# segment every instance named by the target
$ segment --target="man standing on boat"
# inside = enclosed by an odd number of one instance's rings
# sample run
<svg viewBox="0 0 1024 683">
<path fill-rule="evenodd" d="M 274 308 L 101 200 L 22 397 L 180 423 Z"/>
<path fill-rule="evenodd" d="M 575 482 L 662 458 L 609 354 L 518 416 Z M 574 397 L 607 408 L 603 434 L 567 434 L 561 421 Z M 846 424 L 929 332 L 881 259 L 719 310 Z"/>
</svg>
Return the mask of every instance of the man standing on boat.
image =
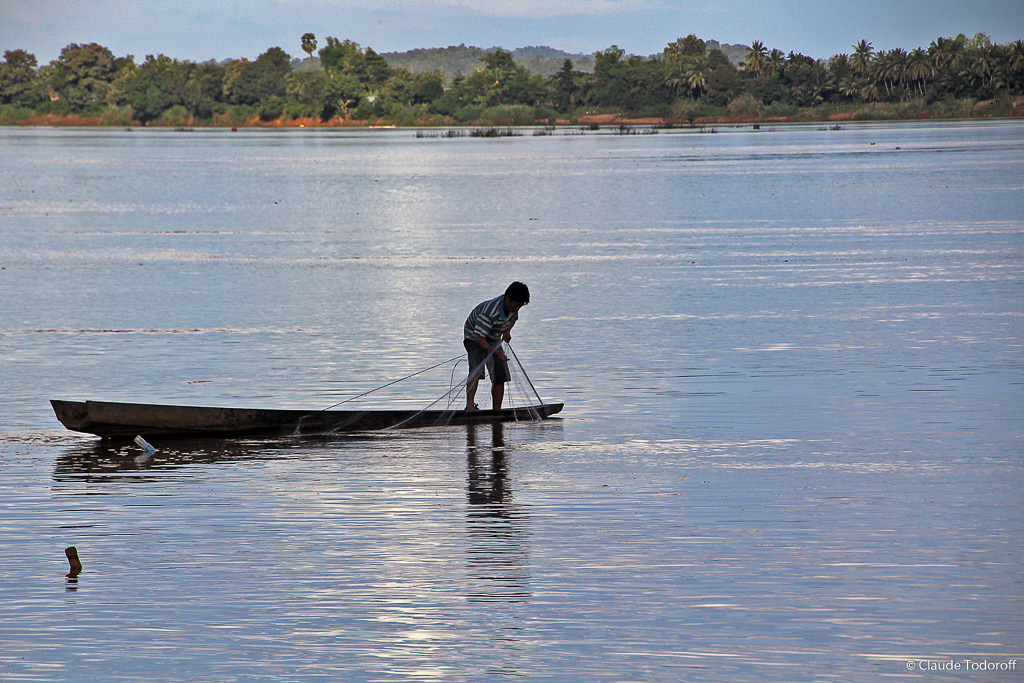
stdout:
<svg viewBox="0 0 1024 683">
<path fill-rule="evenodd" d="M 468 353 L 469 367 L 469 376 L 466 387 L 467 411 L 479 409 L 474 401 L 479 381 L 486 368 L 491 381 L 492 408 L 498 410 L 502 406 L 505 384 L 510 378 L 508 359 L 501 347 L 502 341 L 511 342 L 510 331 L 518 319 L 518 311 L 530 301 L 529 287 L 517 281 L 510 284 L 503 295 L 480 303 L 470 313 L 464 325 L 464 345 Z"/>
</svg>

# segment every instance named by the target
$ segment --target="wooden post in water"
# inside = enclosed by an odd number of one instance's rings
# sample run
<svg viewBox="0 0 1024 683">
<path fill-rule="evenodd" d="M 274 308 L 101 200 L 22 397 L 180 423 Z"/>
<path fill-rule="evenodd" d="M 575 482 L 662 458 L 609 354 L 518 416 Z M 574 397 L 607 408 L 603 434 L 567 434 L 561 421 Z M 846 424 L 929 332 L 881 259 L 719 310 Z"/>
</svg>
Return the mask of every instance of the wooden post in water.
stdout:
<svg viewBox="0 0 1024 683">
<path fill-rule="evenodd" d="M 80 560 L 78 556 L 77 548 L 73 546 L 65 548 L 65 553 L 69 562 L 70 570 L 66 577 L 72 578 L 76 578 L 81 572 L 83 568 Z"/>
</svg>

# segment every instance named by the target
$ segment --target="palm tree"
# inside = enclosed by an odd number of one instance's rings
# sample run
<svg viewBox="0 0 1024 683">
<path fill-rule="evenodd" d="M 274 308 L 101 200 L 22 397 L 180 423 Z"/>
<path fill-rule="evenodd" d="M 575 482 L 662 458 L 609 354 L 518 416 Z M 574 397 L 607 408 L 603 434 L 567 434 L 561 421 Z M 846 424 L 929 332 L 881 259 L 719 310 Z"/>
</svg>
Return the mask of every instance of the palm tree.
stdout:
<svg viewBox="0 0 1024 683">
<path fill-rule="evenodd" d="M 909 55 L 906 70 L 907 76 L 916 84 L 920 94 L 924 95 L 924 83 L 927 78 L 932 72 L 927 53 L 922 48 L 918 47 Z"/>
<path fill-rule="evenodd" d="M 669 77 L 664 84 L 674 93 L 678 96 L 683 87 L 688 85 L 688 81 L 686 71 L 684 65 L 678 60 L 671 63 L 671 68 L 669 71 Z"/>
<path fill-rule="evenodd" d="M 894 48 L 893 50 L 879 52 L 873 64 L 873 70 L 876 80 L 882 81 L 888 96 L 893 97 L 899 90 L 902 100 L 902 92 L 907 73 L 907 52 L 901 48 Z"/>
<path fill-rule="evenodd" d="M 301 36 L 301 46 L 303 51 L 309 54 L 311 67 L 312 65 L 312 53 L 316 50 L 317 42 L 315 35 L 310 32 Z"/>
<path fill-rule="evenodd" d="M 751 46 L 746 59 L 746 67 L 757 75 L 765 68 L 768 57 L 768 51 L 762 42 L 758 41 L 754 41 Z"/>
<path fill-rule="evenodd" d="M 698 99 L 703 93 L 703 89 L 706 84 L 706 77 L 703 70 L 703 65 L 701 64 L 691 71 L 688 80 L 688 84 L 691 90 L 697 90 L 698 94 L 694 99 Z"/>
<path fill-rule="evenodd" d="M 862 99 L 868 102 L 876 102 L 881 99 L 877 84 L 877 82 L 870 82 L 861 89 L 860 94 Z"/>
<path fill-rule="evenodd" d="M 831 74 L 840 79 L 844 78 L 849 74 L 852 69 L 848 55 L 843 53 L 832 56 L 828 61 L 828 69 Z"/>
<path fill-rule="evenodd" d="M 936 68 L 944 68 L 950 57 L 950 39 L 939 37 L 930 44 L 928 50 L 928 54 Z"/>
<path fill-rule="evenodd" d="M 1024 84 L 1024 52 L 1024 40 L 1018 40 L 1008 46 L 1007 67 L 1008 75 L 1011 80 L 1011 87 L 1014 82 L 1019 86 Z"/>
<path fill-rule="evenodd" d="M 682 55 L 681 48 L 681 39 L 678 39 L 672 43 L 669 43 L 663 50 L 664 59 L 671 64 L 679 61 Z"/>
<path fill-rule="evenodd" d="M 1015 71 L 1024 67 L 1024 40 L 1017 40 L 1010 47 L 1011 51 L 1009 67 Z"/>
<path fill-rule="evenodd" d="M 890 94 L 889 84 L 887 79 L 888 65 L 887 53 L 883 50 L 875 56 L 871 63 L 868 75 L 869 82 L 872 82 L 877 87 L 879 83 L 885 86 L 886 94 Z"/>
<path fill-rule="evenodd" d="M 989 85 L 995 90 L 1009 87 L 1012 73 L 1010 64 L 1012 56 L 1012 47 L 1009 44 L 1005 45 L 994 45 L 992 49 L 994 53 L 994 58 L 995 64 L 990 77 Z"/>
<path fill-rule="evenodd" d="M 767 58 L 767 66 L 770 76 L 781 70 L 785 64 L 785 54 L 781 51 L 777 49 L 772 49 Z"/>
<path fill-rule="evenodd" d="M 894 87 L 898 85 L 900 90 L 900 99 L 903 100 L 904 87 L 908 73 L 908 53 L 901 48 L 894 48 L 890 53 L 890 76 L 894 82 Z"/>
<path fill-rule="evenodd" d="M 955 38 L 950 41 L 948 45 L 948 56 L 946 66 L 954 70 L 959 68 L 965 60 L 965 51 L 967 40 L 963 34 L 958 34 Z"/>
<path fill-rule="evenodd" d="M 953 38 L 938 38 L 929 45 L 928 54 L 934 66 L 933 75 L 947 90 L 955 90 L 959 89 L 962 78 L 968 74 L 964 73 L 962 67 L 965 60 L 965 48 L 968 40 L 962 33 Z"/>
<path fill-rule="evenodd" d="M 893 94 L 893 81 L 895 74 L 894 63 L 888 51 L 882 50 L 876 56 L 872 64 L 870 72 L 870 76 L 876 83 L 880 83 L 884 86 L 887 98 L 891 98 Z"/>
<path fill-rule="evenodd" d="M 971 68 L 971 72 L 980 79 L 983 84 L 987 80 L 991 83 L 994 78 L 996 65 L 994 58 L 993 50 L 991 46 L 982 46 L 974 52 Z"/>
<path fill-rule="evenodd" d="M 841 95 L 845 98 L 852 100 L 860 95 L 860 91 L 857 80 L 852 75 L 848 75 L 841 80 L 838 88 Z"/>
<path fill-rule="evenodd" d="M 858 43 L 852 46 L 854 52 L 851 60 L 855 70 L 860 74 L 867 74 L 874 60 L 874 52 L 872 44 L 863 39 Z"/>
</svg>

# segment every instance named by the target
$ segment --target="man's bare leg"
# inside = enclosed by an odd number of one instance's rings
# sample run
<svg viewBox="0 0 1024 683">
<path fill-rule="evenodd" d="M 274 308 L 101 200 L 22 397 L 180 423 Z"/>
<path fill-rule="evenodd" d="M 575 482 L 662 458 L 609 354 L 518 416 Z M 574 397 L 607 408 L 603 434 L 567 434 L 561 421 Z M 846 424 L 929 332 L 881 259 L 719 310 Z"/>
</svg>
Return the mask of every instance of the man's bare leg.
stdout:
<svg viewBox="0 0 1024 683">
<path fill-rule="evenodd" d="M 480 377 L 468 379 L 466 387 L 466 397 L 467 401 L 466 406 L 466 410 L 471 410 L 474 404 L 475 395 L 477 390 Z"/>
</svg>

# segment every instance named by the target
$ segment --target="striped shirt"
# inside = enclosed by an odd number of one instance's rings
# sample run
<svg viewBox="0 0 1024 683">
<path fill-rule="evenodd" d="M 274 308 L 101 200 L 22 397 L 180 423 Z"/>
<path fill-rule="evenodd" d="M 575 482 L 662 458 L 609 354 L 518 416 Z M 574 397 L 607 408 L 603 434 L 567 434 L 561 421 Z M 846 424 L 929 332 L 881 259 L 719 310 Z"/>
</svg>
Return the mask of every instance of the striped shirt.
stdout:
<svg viewBox="0 0 1024 683">
<path fill-rule="evenodd" d="M 511 328 L 518 318 L 518 313 L 507 314 L 504 305 L 505 294 L 503 294 L 494 299 L 482 302 L 473 309 L 466 320 L 464 327 L 464 339 L 473 340 L 478 335 L 482 336 L 487 342 L 492 347 L 500 341 L 504 333 Z"/>
</svg>

